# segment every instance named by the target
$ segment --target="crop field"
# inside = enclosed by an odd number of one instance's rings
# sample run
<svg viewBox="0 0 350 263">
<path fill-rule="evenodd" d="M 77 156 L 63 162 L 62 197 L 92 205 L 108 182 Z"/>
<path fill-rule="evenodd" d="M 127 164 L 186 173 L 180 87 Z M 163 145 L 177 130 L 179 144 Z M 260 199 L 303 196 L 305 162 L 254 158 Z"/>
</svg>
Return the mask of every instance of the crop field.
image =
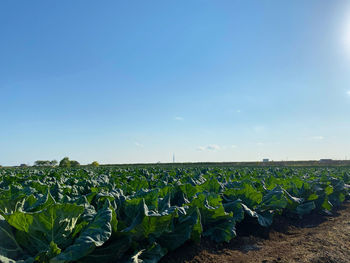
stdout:
<svg viewBox="0 0 350 263">
<path fill-rule="evenodd" d="M 97 262 L 148 263 L 160 261 L 166 254 L 177 249 L 187 242 L 199 243 L 202 237 L 221 244 L 237 238 L 237 225 L 245 220 L 265 228 L 269 227 L 278 215 L 289 219 L 302 218 L 311 213 L 318 214 L 331 214 L 335 207 L 340 206 L 350 195 L 350 168 L 342 167 L 327 168 L 323 167 L 211 167 L 203 165 L 196 167 L 134 167 L 103 166 L 65 169 L 61 168 L 0 168 L 0 262 L 48 262 L 52 263 L 75 262 Z"/>
</svg>

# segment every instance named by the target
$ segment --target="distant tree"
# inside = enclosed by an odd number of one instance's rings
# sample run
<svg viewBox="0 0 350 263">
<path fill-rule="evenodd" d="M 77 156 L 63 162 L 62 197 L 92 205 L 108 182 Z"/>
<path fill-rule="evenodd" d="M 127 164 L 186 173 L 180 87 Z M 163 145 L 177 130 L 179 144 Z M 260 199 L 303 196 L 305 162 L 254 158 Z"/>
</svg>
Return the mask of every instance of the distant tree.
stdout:
<svg viewBox="0 0 350 263">
<path fill-rule="evenodd" d="M 70 166 L 73 167 L 79 167 L 80 165 L 81 164 L 77 161 L 73 160 L 70 161 Z"/>
<path fill-rule="evenodd" d="M 62 159 L 59 164 L 59 167 L 63 167 L 67 168 L 71 167 L 71 162 L 68 157 L 66 157 Z"/>
<path fill-rule="evenodd" d="M 96 161 L 93 161 L 91 164 L 91 166 L 98 167 L 99 165 L 100 164 Z"/>
<path fill-rule="evenodd" d="M 58 161 L 56 160 L 52 160 L 50 163 L 51 166 L 56 166 L 58 163 Z"/>
<path fill-rule="evenodd" d="M 58 162 L 55 160 L 50 161 L 48 160 L 37 160 L 36 162 L 35 160 L 34 166 L 53 166 L 57 165 Z"/>
<path fill-rule="evenodd" d="M 20 167 L 25 168 L 23 167 L 28 167 L 28 165 L 26 164 L 20 164 Z"/>
<path fill-rule="evenodd" d="M 38 160 L 34 162 L 34 166 L 41 166 L 43 161 L 39 160 Z"/>
<path fill-rule="evenodd" d="M 70 158 L 66 157 L 62 159 L 59 164 L 60 167 L 66 167 L 64 168 L 75 167 L 79 167 L 80 165 L 81 164 L 77 161 L 73 160 L 69 160 L 69 159 Z"/>
</svg>

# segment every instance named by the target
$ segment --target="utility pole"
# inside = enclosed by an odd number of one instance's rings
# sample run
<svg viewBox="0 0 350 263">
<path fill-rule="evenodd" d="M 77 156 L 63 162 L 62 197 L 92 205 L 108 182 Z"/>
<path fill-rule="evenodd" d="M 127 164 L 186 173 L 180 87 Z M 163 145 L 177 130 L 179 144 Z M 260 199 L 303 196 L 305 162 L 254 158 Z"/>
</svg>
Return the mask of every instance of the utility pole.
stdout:
<svg viewBox="0 0 350 263">
<path fill-rule="evenodd" d="M 175 163 L 175 153 L 173 153 L 173 163 Z"/>
</svg>

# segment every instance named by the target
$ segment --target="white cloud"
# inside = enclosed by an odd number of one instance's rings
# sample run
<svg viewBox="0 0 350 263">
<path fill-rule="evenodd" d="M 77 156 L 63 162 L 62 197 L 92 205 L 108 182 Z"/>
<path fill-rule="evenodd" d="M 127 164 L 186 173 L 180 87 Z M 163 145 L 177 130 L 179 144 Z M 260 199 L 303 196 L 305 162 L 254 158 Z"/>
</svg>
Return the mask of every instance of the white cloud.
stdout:
<svg viewBox="0 0 350 263">
<path fill-rule="evenodd" d="M 322 136 L 314 136 L 310 138 L 313 140 L 322 140 L 325 138 Z"/>
<path fill-rule="evenodd" d="M 144 145 L 138 142 L 134 142 L 135 146 L 143 148 L 141 147 L 144 147 Z"/>
<path fill-rule="evenodd" d="M 211 151 L 220 150 L 220 146 L 219 146 L 215 144 L 211 144 L 213 145 L 208 145 L 206 148 L 206 149 Z"/>
<path fill-rule="evenodd" d="M 197 151 L 216 151 L 221 149 L 222 148 L 218 145 L 214 144 L 212 144 L 205 146 L 201 146 L 197 147 Z"/>
<path fill-rule="evenodd" d="M 235 111 L 238 113 L 241 113 L 241 110 L 239 109 Z"/>
<path fill-rule="evenodd" d="M 263 146 L 265 144 L 263 142 L 259 142 L 255 145 L 259 146 Z"/>
<path fill-rule="evenodd" d="M 182 117 L 178 116 L 177 115 L 174 119 L 178 121 L 182 121 L 185 119 Z"/>
<path fill-rule="evenodd" d="M 224 146 L 220 146 L 220 150 L 228 150 L 237 148 L 237 146 L 235 145 L 222 145 Z"/>
<path fill-rule="evenodd" d="M 350 89 L 348 92 L 347 90 L 347 95 L 349 95 L 350 97 Z"/>
</svg>

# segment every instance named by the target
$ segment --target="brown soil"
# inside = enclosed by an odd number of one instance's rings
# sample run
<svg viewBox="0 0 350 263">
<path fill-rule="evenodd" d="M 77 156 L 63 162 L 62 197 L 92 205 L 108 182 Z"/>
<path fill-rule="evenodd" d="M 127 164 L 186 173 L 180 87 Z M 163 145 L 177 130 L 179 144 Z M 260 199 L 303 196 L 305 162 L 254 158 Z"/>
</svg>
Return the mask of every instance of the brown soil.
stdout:
<svg viewBox="0 0 350 263">
<path fill-rule="evenodd" d="M 169 254 L 161 260 L 161 263 L 178 263 L 182 262 L 191 263 L 223 263 L 227 262 L 244 263 L 252 262 L 269 263 L 290 263 L 294 262 L 321 263 L 350 263 L 350 203 L 347 202 L 330 216 L 321 216 L 317 214 L 313 214 L 306 217 L 301 220 L 297 219 L 291 220 L 284 217 L 279 217 L 274 219 L 274 224 L 268 231 L 252 225 L 248 228 L 247 222 L 237 226 L 238 231 L 238 237 L 234 239 L 229 243 L 219 244 L 214 243 L 207 239 L 203 239 L 200 244 L 194 244 L 189 242 Z"/>
</svg>

